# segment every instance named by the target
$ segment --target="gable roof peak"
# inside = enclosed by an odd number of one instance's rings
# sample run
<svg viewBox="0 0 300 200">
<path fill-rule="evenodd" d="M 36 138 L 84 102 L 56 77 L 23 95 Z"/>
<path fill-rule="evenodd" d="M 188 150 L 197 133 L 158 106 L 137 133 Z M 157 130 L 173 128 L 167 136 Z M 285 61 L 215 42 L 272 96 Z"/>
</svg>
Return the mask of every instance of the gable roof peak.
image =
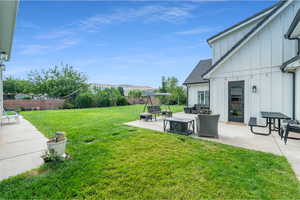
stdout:
<svg viewBox="0 0 300 200">
<path fill-rule="evenodd" d="M 233 25 L 226 29 L 220 32 L 215 35 L 214 35 L 207 39 L 207 42 L 210 44 L 214 41 L 219 39 L 234 31 L 243 27 L 246 25 L 250 24 L 250 23 L 258 20 L 264 17 L 270 13 L 273 9 L 280 5 L 281 1 L 283 1 L 284 0 L 279 0 L 278 2 L 271 6 L 266 8 L 259 12 L 245 19 L 238 23 Z"/>
</svg>

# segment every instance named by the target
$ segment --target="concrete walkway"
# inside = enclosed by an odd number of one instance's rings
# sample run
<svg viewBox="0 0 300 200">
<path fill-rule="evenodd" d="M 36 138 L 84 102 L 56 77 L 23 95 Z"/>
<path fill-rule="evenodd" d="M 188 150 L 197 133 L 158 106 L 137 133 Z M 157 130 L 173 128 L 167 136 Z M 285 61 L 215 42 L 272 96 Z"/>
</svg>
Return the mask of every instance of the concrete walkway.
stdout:
<svg viewBox="0 0 300 200">
<path fill-rule="evenodd" d="M 40 166 L 43 162 L 40 156 L 43 154 L 46 147 L 46 143 L 47 139 L 30 123 L 26 120 L 21 117 L 20 122 L 18 123 L 7 123 L 0 127 L 0 180 L 6 179 L 11 176 L 14 176 Z"/>
<path fill-rule="evenodd" d="M 300 179 L 300 141 L 294 140 L 289 140 L 286 146 L 277 133 L 273 133 L 269 136 L 254 135 L 250 131 L 248 126 L 241 124 L 235 124 L 225 123 L 219 122 L 219 139 L 205 138 L 201 137 L 201 139 L 208 140 L 230 145 L 244 148 L 254 150 L 271 153 L 278 155 L 285 156 L 291 165 L 299 181 Z M 141 120 L 126 123 L 126 125 L 142 128 L 160 131 L 163 131 L 163 127 L 162 118 L 157 121 L 150 122 L 140 121 Z M 174 117 L 190 119 L 195 119 L 196 115 L 180 113 L 175 113 Z M 197 135 L 190 135 L 195 138 L 200 139 Z M 262 132 L 267 130 L 261 129 L 255 129 Z"/>
</svg>

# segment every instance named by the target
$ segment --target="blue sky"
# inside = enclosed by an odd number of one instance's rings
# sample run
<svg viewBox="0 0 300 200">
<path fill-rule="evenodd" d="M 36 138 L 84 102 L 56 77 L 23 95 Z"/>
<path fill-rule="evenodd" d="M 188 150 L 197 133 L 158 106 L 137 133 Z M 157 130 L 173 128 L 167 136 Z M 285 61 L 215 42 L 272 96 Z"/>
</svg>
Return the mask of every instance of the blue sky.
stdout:
<svg viewBox="0 0 300 200">
<path fill-rule="evenodd" d="M 17 22 L 11 61 L 7 65 L 6 76 L 11 75 L 18 78 L 24 78 L 28 72 L 32 70 L 45 68 L 62 63 L 73 65 L 77 69 L 83 72 L 88 76 L 89 82 L 98 83 L 129 84 L 146 85 L 158 87 L 162 76 L 176 76 L 182 83 L 200 59 L 211 57 L 210 49 L 206 42 L 207 38 L 273 4 L 274 1 L 201 1 L 194 2 L 182 1 L 113 1 L 109 2 L 99 1 L 37 1 L 23 0 L 20 5 Z"/>
</svg>

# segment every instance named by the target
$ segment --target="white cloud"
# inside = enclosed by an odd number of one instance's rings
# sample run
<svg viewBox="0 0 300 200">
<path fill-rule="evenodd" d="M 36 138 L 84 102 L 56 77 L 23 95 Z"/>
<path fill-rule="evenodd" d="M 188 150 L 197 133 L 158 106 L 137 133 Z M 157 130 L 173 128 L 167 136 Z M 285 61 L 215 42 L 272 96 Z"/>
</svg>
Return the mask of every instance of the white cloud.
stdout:
<svg viewBox="0 0 300 200">
<path fill-rule="evenodd" d="M 195 7 L 188 5 L 182 6 L 146 6 L 138 8 L 124 9 L 119 9 L 114 11 L 110 14 L 98 14 L 87 18 L 79 22 L 81 29 L 85 30 L 94 31 L 98 31 L 102 25 L 116 23 L 120 23 L 129 21 L 138 19 L 136 20 L 147 22 L 151 21 L 151 22 L 155 21 L 176 22 L 187 18 L 192 17 L 191 12 Z"/>
<path fill-rule="evenodd" d="M 65 39 L 55 42 L 55 44 L 43 45 L 38 44 L 26 45 L 21 45 L 20 48 L 21 49 L 20 54 L 27 55 L 35 55 L 48 53 L 52 51 L 57 51 L 66 49 L 74 46 L 80 43 L 80 40 L 72 39 Z"/>
<path fill-rule="evenodd" d="M 59 50 L 60 50 L 64 49 L 69 48 L 78 44 L 79 44 L 80 41 L 76 39 L 66 39 L 62 40 L 56 47 L 53 48 Z"/>
<path fill-rule="evenodd" d="M 37 35 L 36 38 L 39 39 L 54 39 L 63 38 L 67 36 L 73 35 L 74 33 L 73 31 L 65 29 L 66 30 L 63 30 L 53 31 Z"/>
<path fill-rule="evenodd" d="M 196 28 L 183 31 L 176 32 L 176 34 L 183 35 L 189 35 L 200 34 L 205 33 L 212 32 L 216 30 L 215 28 L 211 28 L 207 27 L 208 28 Z"/>
<path fill-rule="evenodd" d="M 35 45 L 31 45 L 21 46 L 22 51 L 21 49 L 20 54 L 29 55 L 39 54 L 44 52 L 46 50 L 50 48 L 50 46 L 45 45 L 41 45 L 37 44 Z"/>
</svg>

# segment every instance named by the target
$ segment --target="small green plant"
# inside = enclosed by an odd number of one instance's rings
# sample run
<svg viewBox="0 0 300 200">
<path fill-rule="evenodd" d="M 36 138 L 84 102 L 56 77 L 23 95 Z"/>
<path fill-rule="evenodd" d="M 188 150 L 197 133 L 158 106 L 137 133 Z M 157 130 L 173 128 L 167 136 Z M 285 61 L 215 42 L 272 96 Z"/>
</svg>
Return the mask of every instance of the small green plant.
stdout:
<svg viewBox="0 0 300 200">
<path fill-rule="evenodd" d="M 58 162 L 63 161 L 63 157 L 59 156 L 54 150 L 55 149 L 51 149 L 48 151 L 47 149 L 44 154 L 43 156 L 42 154 L 42 159 L 46 162 Z"/>
</svg>

